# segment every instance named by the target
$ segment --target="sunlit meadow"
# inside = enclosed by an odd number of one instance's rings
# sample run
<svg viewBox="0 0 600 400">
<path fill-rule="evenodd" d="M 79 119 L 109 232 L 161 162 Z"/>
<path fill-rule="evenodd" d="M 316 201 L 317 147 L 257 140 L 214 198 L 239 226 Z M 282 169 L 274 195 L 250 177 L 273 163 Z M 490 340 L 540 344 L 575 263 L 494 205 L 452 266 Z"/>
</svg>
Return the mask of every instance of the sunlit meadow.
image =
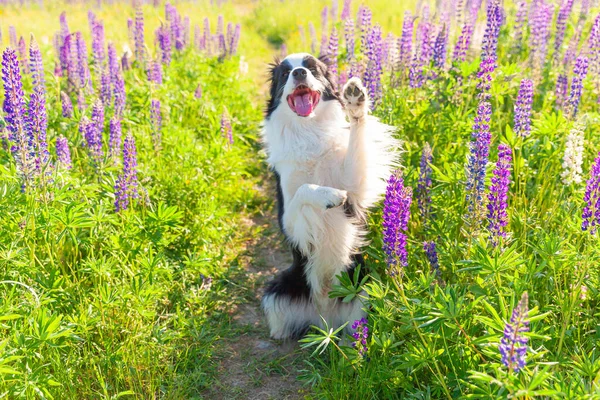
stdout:
<svg viewBox="0 0 600 400">
<path fill-rule="evenodd" d="M 294 351 L 296 363 L 283 369 L 257 358 L 245 373 L 292 377 L 302 387 L 284 398 L 373 399 L 414 398 L 600 398 L 599 242 L 600 206 L 600 8 L 596 0 L 444 0 L 436 2 L 280 1 L 235 2 L 7 1 L 0 2 L 3 102 L 0 143 L 0 398 L 101 399 L 282 398 L 224 389 L 222 364 L 228 342 L 252 330 L 234 321 L 237 308 L 254 302 L 264 279 L 248 279 L 247 264 L 259 264 L 260 250 L 249 246 L 276 226 L 273 222 L 272 178 L 264 162 L 259 135 L 267 84 L 267 63 L 288 53 L 306 51 L 325 57 L 342 85 L 350 76 L 361 76 L 373 102 L 372 113 L 395 127 L 402 144 L 401 168 L 389 179 L 386 197 L 371 215 L 366 279 L 344 275 L 329 295 L 345 302 L 360 297 L 369 316 L 349 323 L 352 336 L 335 327 L 314 328 Z"/>
</svg>

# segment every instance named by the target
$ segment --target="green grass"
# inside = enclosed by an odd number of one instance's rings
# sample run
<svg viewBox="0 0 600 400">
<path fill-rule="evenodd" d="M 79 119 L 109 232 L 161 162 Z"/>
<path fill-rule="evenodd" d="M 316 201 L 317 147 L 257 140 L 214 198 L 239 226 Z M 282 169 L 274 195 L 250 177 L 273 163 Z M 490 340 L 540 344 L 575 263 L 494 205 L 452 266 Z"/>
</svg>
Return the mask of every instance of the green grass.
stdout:
<svg viewBox="0 0 600 400">
<path fill-rule="evenodd" d="M 575 121 L 555 106 L 554 87 L 558 74 L 572 71 L 555 62 L 544 69 L 536 83 L 532 134 L 524 139 L 513 134 L 513 109 L 520 81 L 531 76 L 528 45 L 514 52 L 514 5 L 507 1 L 507 22 L 501 29 L 499 63 L 491 88 L 492 140 L 487 187 L 500 142 L 514 149 L 509 199 L 509 235 L 500 248 L 491 247 L 486 226 L 474 233 L 466 226 L 465 167 L 477 104 L 478 42 L 466 61 L 416 89 L 409 89 L 405 76 L 397 86 L 386 71 L 384 99 L 374 114 L 397 128 L 403 143 L 402 165 L 406 184 L 416 189 L 422 148 L 426 141 L 433 147 L 432 217 L 422 218 L 414 199 L 408 233 L 409 263 L 400 276 L 390 278 L 382 248 L 380 209 L 370 215 L 371 243 L 365 250 L 371 279 L 361 287 L 350 281 L 335 290 L 345 295 L 366 291 L 370 333 L 367 357 L 362 359 L 341 334 L 313 331 L 306 344 L 322 345 L 323 353 L 300 352 L 285 356 L 256 355 L 242 344 L 248 338 L 265 338 L 267 330 L 238 324 L 232 319 L 240 304 L 254 304 L 263 279 L 247 271 L 266 267 L 261 251 L 280 245 L 263 217 L 274 215 L 266 168 L 260 151 L 259 130 L 266 87 L 266 65 L 285 43 L 290 51 L 309 50 L 308 20 L 319 29 L 323 1 L 305 0 L 301 16 L 288 2 L 265 0 L 254 3 L 226 3 L 219 9 L 207 1 L 176 4 L 181 14 L 190 16 L 192 27 L 208 16 L 214 29 L 219 14 L 243 27 L 239 55 L 221 61 L 189 49 L 176 54 L 160 88 L 149 84 L 142 68 L 125 71 L 127 106 L 123 118 L 123 131 L 133 133 L 137 146 L 142 198 L 129 210 L 114 212 L 114 183 L 122 167 L 105 158 L 99 167 L 91 164 L 78 127 L 82 112 L 67 120 L 60 115 L 60 93 L 66 82 L 51 75 L 56 57 L 51 43 L 60 12 L 66 10 L 71 31 L 82 30 L 89 46 L 88 6 L 53 3 L 46 7 L 5 7 L 0 15 L 5 43 L 7 25 L 15 25 L 20 36 L 33 33 L 41 44 L 46 69 L 50 150 L 59 134 L 67 136 L 75 163 L 70 171 L 55 169 L 49 184 L 23 194 L 12 157 L 5 147 L 0 155 L 0 398 L 151 398 L 186 399 L 248 396 L 246 389 L 225 387 L 224 364 L 231 349 L 240 347 L 241 372 L 249 377 L 250 387 L 260 389 L 272 377 L 297 377 L 306 386 L 305 397 L 334 399 L 455 398 L 599 398 L 599 276 L 600 248 L 596 237 L 581 231 L 584 184 L 565 186 L 560 179 L 566 137 Z M 527 368 L 517 374 L 501 364 L 498 346 L 505 324 L 524 291 L 530 298 Z M 583 169 L 585 180 L 599 149 L 598 78 L 590 73 L 585 82 L 580 114 L 587 116 Z M 126 19 L 135 13 L 128 4 L 114 4 L 94 11 L 105 23 L 107 40 L 115 41 L 120 52 L 128 45 Z M 414 2 L 368 2 L 385 33 L 400 34 L 404 10 L 414 10 Z M 146 41 L 150 55 L 156 54 L 152 34 L 164 18 L 164 9 L 145 5 Z M 162 149 L 154 149 L 149 111 L 152 98 L 162 101 Z M 423 251 L 423 240 L 437 241 L 443 283 L 437 282 Z M 229 147 L 219 128 L 223 111 L 231 114 L 235 143 Z M 575 33 L 578 15 L 573 15 L 567 27 L 565 46 Z M 198 83 L 204 91 L 201 100 L 193 96 Z M 586 39 L 592 21 L 589 17 L 582 30 Z M 458 36 L 453 23 L 450 44 Z M 30 92 L 31 82 L 25 78 L 25 91 Z M 335 25 L 342 36 L 343 23 Z"/>
</svg>

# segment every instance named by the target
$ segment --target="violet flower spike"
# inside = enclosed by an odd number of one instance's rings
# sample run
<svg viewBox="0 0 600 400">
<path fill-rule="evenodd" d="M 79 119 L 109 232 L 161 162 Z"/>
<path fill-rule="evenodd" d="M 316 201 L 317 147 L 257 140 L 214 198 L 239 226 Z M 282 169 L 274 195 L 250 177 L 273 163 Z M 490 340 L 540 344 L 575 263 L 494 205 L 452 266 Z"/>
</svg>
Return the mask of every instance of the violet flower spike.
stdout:
<svg viewBox="0 0 600 400">
<path fill-rule="evenodd" d="M 411 60 L 412 48 L 413 33 L 414 25 L 414 19 L 409 11 L 405 11 L 402 28 L 402 35 L 400 41 L 400 55 L 399 59 L 400 65 L 400 69 L 402 70 L 408 66 Z"/>
<path fill-rule="evenodd" d="M 470 155 L 468 159 L 466 188 L 469 211 L 469 221 L 472 227 L 477 229 L 483 216 L 483 197 L 485 189 L 485 184 L 486 168 L 488 160 L 491 137 L 490 131 L 491 105 L 485 101 L 481 101 L 478 107 L 476 116 L 474 120 L 472 136 L 473 140 L 470 145 Z"/>
<path fill-rule="evenodd" d="M 355 46 L 355 39 L 354 20 L 351 18 L 346 18 L 344 24 L 344 33 L 346 48 L 346 58 L 347 62 L 351 62 L 354 58 Z"/>
<path fill-rule="evenodd" d="M 512 155 L 512 149 L 507 145 L 501 143 L 498 147 L 498 160 L 495 168 L 493 172 L 492 183 L 488 197 L 488 205 L 487 203 L 488 212 L 487 216 L 489 229 L 492 234 L 490 238 L 491 242 L 494 247 L 498 245 L 500 238 L 506 238 L 506 233 L 504 230 L 508 223 L 507 205 L 508 193 L 510 182 Z"/>
<path fill-rule="evenodd" d="M 141 65 L 145 65 L 145 60 L 146 52 L 145 54 L 144 31 L 144 17 L 142 9 L 139 5 L 135 12 L 134 36 L 135 46 L 135 57 L 137 62 Z"/>
<path fill-rule="evenodd" d="M 440 269 L 438 256 L 436 248 L 436 243 L 433 241 L 425 241 L 423 244 L 423 248 L 431 267 L 432 272 L 435 274 L 438 281 L 441 280 L 441 273 Z"/>
<path fill-rule="evenodd" d="M 570 93 L 567 102 L 569 109 L 571 118 L 575 118 L 578 111 L 582 93 L 583 89 L 583 82 L 587 74 L 588 68 L 588 58 L 582 55 L 577 58 L 575 64 L 573 74 Z"/>
<path fill-rule="evenodd" d="M 123 173 L 120 175 L 115 184 L 115 208 L 117 213 L 128 208 L 132 201 L 139 198 L 139 190 L 138 192 L 139 183 L 137 175 L 137 151 L 134 138 L 130 131 L 125 140 L 123 150 Z"/>
<path fill-rule="evenodd" d="M 343 22 L 351 17 L 351 0 L 344 0 L 344 2 L 340 18 Z"/>
<path fill-rule="evenodd" d="M 516 373 L 523 369 L 526 364 L 526 358 L 528 338 L 522 334 L 529 331 L 528 310 L 528 297 L 527 292 L 524 292 L 517 306 L 513 311 L 510 321 L 505 326 L 504 333 L 499 345 L 499 351 L 501 355 L 501 361 L 507 368 L 511 369 Z"/>
<path fill-rule="evenodd" d="M 593 164 L 590 173 L 590 177 L 586 184 L 586 189 L 584 197 L 585 206 L 584 206 L 582 214 L 582 231 L 589 231 L 591 235 L 595 235 L 600 224 L 600 151 Z"/>
<path fill-rule="evenodd" d="M 379 25 L 375 25 L 370 29 L 367 41 L 366 55 L 367 57 L 367 65 L 363 81 L 368 91 L 372 110 L 376 107 L 382 96 L 382 84 L 381 80 L 383 71 L 382 70 L 382 45 L 381 28 Z"/>
<path fill-rule="evenodd" d="M 4 117 L 7 124 L 6 128 L 9 133 L 9 139 L 12 145 L 11 149 L 17 166 L 17 170 L 22 180 L 22 190 L 24 191 L 31 186 L 35 167 L 33 157 L 35 152 L 31 138 L 26 134 L 25 127 L 25 103 L 20 70 L 16 52 L 11 47 L 4 50 L 2 57 L 2 79 L 4 84 L 5 98 L 3 106 Z"/>
<path fill-rule="evenodd" d="M 424 145 L 420 162 L 420 169 L 418 183 L 416 193 L 418 207 L 420 211 L 423 222 L 427 223 L 431 213 L 431 197 L 430 193 L 432 185 L 432 170 L 431 166 L 433 158 L 433 152 L 428 142 Z"/>
<path fill-rule="evenodd" d="M 523 79 L 521 82 L 517 100 L 515 104 L 514 119 L 514 132 L 519 136 L 524 137 L 529 136 L 531 129 L 531 117 L 533 97 L 533 82 L 529 79 Z"/>
<path fill-rule="evenodd" d="M 566 25 L 572 10 L 574 0 L 564 0 L 560 7 L 556 22 L 556 30 L 554 46 L 555 56 L 557 60 L 560 55 L 560 51 L 564 40 Z"/>
<path fill-rule="evenodd" d="M 150 117 L 152 128 L 153 128 L 152 133 L 153 144 L 156 152 L 160 150 L 162 146 L 162 138 L 161 134 L 162 128 L 162 123 L 161 104 L 159 100 L 155 99 L 151 100 L 150 113 Z"/>
<path fill-rule="evenodd" d="M 73 108 L 72 103 L 70 98 L 65 92 L 61 92 L 62 115 L 65 118 L 71 118 L 73 115 Z"/>
<path fill-rule="evenodd" d="M 109 148 L 110 156 L 114 159 L 118 158 L 121 153 L 122 135 L 121 120 L 117 117 L 112 117 L 109 123 Z"/>
<path fill-rule="evenodd" d="M 328 57 L 329 63 L 328 69 L 333 76 L 337 76 L 338 72 L 338 38 L 337 31 L 335 27 L 333 27 L 329 41 L 328 53 Z"/>
<path fill-rule="evenodd" d="M 352 335 L 354 339 L 352 346 L 357 350 L 359 357 L 365 357 L 368 350 L 367 341 L 369 334 L 368 324 L 368 320 L 364 317 L 359 320 L 354 321 L 351 327 L 355 331 Z"/>
<path fill-rule="evenodd" d="M 227 139 L 229 146 L 232 146 L 234 142 L 232 127 L 230 119 L 228 114 L 226 110 L 222 113 L 220 123 L 220 131 L 222 136 Z"/>
<path fill-rule="evenodd" d="M 63 135 L 59 135 L 56 140 L 56 152 L 58 163 L 58 165 L 62 167 L 67 170 L 72 168 L 72 164 L 70 151 L 67 139 Z"/>
<path fill-rule="evenodd" d="M 410 216 L 410 207 L 412 200 L 412 191 L 410 187 L 405 187 L 403 178 L 400 171 L 396 171 L 388 180 L 383 210 L 383 249 L 388 258 L 387 261 L 388 267 L 392 276 L 396 275 L 400 270 L 400 268 L 408 266 L 407 239 L 406 232 L 408 228 L 408 223 Z"/>
</svg>

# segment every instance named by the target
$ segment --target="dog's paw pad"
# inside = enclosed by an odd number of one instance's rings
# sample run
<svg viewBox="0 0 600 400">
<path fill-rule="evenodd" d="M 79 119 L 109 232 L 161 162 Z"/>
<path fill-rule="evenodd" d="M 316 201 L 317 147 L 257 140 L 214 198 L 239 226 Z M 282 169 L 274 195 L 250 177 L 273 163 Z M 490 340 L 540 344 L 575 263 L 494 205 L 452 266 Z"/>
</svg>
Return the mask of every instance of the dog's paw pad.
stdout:
<svg viewBox="0 0 600 400">
<path fill-rule="evenodd" d="M 367 112 L 366 108 L 368 101 L 368 96 L 366 88 L 363 85 L 359 78 L 353 77 L 346 83 L 343 89 L 343 98 L 350 117 L 353 118 L 358 119 L 364 116 Z"/>
</svg>

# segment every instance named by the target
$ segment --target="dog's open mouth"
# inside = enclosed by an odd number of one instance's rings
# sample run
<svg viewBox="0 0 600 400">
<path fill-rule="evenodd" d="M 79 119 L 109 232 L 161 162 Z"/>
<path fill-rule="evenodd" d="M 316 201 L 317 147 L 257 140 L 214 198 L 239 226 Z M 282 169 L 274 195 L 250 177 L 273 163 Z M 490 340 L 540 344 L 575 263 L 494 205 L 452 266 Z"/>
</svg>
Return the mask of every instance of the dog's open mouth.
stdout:
<svg viewBox="0 0 600 400">
<path fill-rule="evenodd" d="M 320 99 L 320 93 L 316 91 L 311 90 L 308 86 L 304 85 L 300 85 L 296 87 L 293 93 L 287 96 L 287 101 L 292 111 L 293 111 L 298 115 L 304 117 L 309 116 L 317 105 Z"/>
</svg>

